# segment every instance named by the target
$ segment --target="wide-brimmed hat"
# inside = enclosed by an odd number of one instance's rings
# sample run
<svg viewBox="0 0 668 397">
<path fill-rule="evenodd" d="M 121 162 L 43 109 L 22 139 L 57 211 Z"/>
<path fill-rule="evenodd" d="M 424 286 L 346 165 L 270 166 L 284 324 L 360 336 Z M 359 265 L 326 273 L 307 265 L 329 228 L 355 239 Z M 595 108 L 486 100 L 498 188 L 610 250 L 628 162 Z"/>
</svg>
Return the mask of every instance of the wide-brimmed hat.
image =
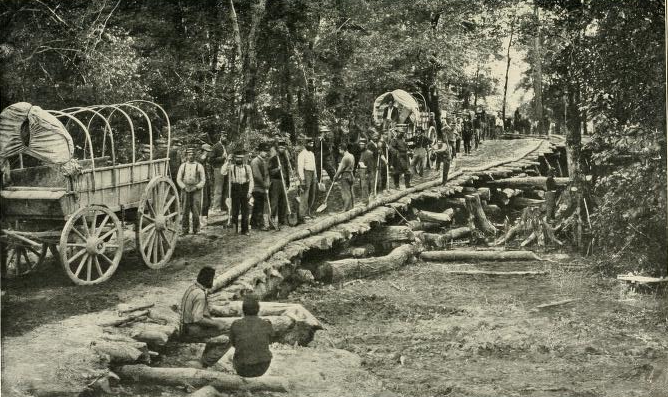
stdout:
<svg viewBox="0 0 668 397">
<path fill-rule="evenodd" d="M 187 147 L 189 148 L 186 148 L 185 153 L 188 154 L 195 154 L 195 148 L 191 147 Z"/>
<path fill-rule="evenodd" d="M 233 155 L 236 157 L 242 157 L 246 155 L 246 154 L 245 150 L 241 149 L 238 149 L 234 151 Z"/>
<path fill-rule="evenodd" d="M 276 145 L 279 146 L 287 146 L 287 144 L 285 140 L 281 138 L 279 138 L 278 140 L 277 138 Z"/>
<path fill-rule="evenodd" d="M 212 152 L 212 146 L 208 144 L 204 143 L 206 144 L 202 144 L 201 147 L 202 150 L 210 152 L 211 150 Z"/>
<path fill-rule="evenodd" d="M 267 142 L 261 142 L 257 145 L 257 149 L 255 149 L 259 152 L 260 151 L 268 151 L 270 148 L 270 144 Z"/>
<path fill-rule="evenodd" d="M 319 127 L 319 131 L 320 133 L 325 132 L 329 132 L 331 131 L 329 127 L 324 125 L 322 125 Z"/>
</svg>

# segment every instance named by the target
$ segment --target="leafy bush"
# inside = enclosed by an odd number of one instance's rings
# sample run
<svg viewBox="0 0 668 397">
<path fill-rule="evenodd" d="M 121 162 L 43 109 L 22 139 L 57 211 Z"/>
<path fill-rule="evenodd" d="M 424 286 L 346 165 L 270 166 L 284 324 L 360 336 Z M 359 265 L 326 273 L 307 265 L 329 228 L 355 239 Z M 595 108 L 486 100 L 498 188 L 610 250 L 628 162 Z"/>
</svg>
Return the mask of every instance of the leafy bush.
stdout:
<svg viewBox="0 0 668 397">
<path fill-rule="evenodd" d="M 610 272 L 631 271 L 639 273 L 661 275 L 666 274 L 668 259 L 666 243 L 667 220 L 666 213 L 666 149 L 665 132 L 656 130 L 649 131 L 633 126 L 617 126 L 609 122 L 604 124 L 601 134 L 596 136 L 590 148 L 595 152 L 592 158 L 596 164 L 609 164 L 622 163 L 604 171 L 606 175 L 598 180 L 594 193 L 599 200 L 596 213 L 592 217 L 592 224 L 598 247 L 602 249 L 602 264 Z"/>
</svg>

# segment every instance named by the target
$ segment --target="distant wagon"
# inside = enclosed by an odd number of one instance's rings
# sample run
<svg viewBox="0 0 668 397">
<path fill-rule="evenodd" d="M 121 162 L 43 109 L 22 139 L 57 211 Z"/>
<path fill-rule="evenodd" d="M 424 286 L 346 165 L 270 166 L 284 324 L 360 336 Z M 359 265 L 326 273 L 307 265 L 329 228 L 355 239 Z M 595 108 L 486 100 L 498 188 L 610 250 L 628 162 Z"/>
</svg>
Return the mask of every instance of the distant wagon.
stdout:
<svg viewBox="0 0 668 397">
<path fill-rule="evenodd" d="M 174 251 L 178 236 L 177 228 L 180 217 L 180 202 L 177 189 L 169 176 L 170 125 L 168 116 L 160 106 L 148 101 L 138 100 L 121 104 L 71 108 L 60 111 L 43 109 L 24 102 L 9 106 L 0 113 L 0 163 L 2 167 L 0 238 L 0 264 L 4 278 L 25 275 L 43 261 L 49 249 L 59 260 L 66 274 L 77 285 L 91 285 L 107 281 L 118 268 L 124 249 L 124 223 L 133 222 L 137 249 L 143 262 L 150 268 L 157 269 L 166 266 Z M 136 155 L 136 133 L 146 139 L 149 154 L 138 159 Z M 163 137 L 154 139 L 156 117 L 163 128 Z M 124 138 L 126 143 L 124 153 L 119 153 L 116 141 Z M 81 137 L 81 142 L 74 142 L 68 130 Z M 75 152 L 82 153 L 81 160 L 74 157 Z M 99 131 L 100 135 L 91 135 L 92 130 Z"/>
<path fill-rule="evenodd" d="M 422 102 L 418 101 L 412 94 L 400 89 L 388 92 L 377 97 L 374 102 L 373 109 L 373 120 L 375 125 L 382 130 L 397 129 L 403 130 L 406 138 L 411 138 L 416 128 L 420 127 L 426 131 L 428 129 L 430 113 L 426 102 L 421 94 L 417 94 L 422 100 Z"/>
</svg>

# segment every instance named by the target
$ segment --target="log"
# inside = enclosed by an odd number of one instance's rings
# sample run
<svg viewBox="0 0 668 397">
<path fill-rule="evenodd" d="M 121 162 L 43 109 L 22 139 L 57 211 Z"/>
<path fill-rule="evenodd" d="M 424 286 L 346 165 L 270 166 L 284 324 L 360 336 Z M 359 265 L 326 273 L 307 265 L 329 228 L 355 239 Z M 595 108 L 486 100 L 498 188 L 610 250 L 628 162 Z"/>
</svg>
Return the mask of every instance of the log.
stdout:
<svg viewBox="0 0 668 397">
<path fill-rule="evenodd" d="M 500 276 L 522 276 L 541 275 L 545 275 L 550 273 L 547 271 L 493 271 L 471 270 L 448 270 L 443 272 L 447 274 L 466 275 L 477 275 Z"/>
<path fill-rule="evenodd" d="M 114 326 L 121 326 L 138 320 L 149 315 L 149 310 L 143 310 L 134 314 L 115 320 L 99 324 L 99 326 L 103 327 Z"/>
<path fill-rule="evenodd" d="M 168 334 L 157 330 L 148 329 L 144 329 L 139 331 L 133 335 L 134 339 L 145 343 L 152 348 L 161 347 L 166 345 L 169 339 Z"/>
<path fill-rule="evenodd" d="M 413 241 L 415 237 L 411 228 L 407 226 L 382 226 L 384 227 L 374 228 L 370 232 L 363 236 L 362 240 L 369 242 L 377 242 L 381 241 L 388 242 L 408 242 Z"/>
<path fill-rule="evenodd" d="M 417 215 L 421 222 L 422 221 L 440 223 L 450 223 L 454 214 L 454 210 L 452 208 L 448 208 L 448 209 L 441 213 L 426 211 L 419 211 Z"/>
<path fill-rule="evenodd" d="M 545 202 L 546 216 L 548 220 L 549 220 L 553 219 L 556 206 L 556 192 L 554 191 L 547 191 L 545 194 Z"/>
<path fill-rule="evenodd" d="M 574 302 L 578 299 L 566 299 L 560 301 L 552 302 L 536 306 L 536 309 L 540 309 L 558 306 Z"/>
<path fill-rule="evenodd" d="M 139 361 L 146 361 L 150 360 L 147 349 L 145 344 L 142 344 L 144 348 L 138 348 L 137 345 L 123 342 L 118 342 L 96 341 L 91 345 L 94 351 L 100 354 L 104 354 L 108 355 L 112 364 L 122 364 L 135 363 Z"/>
<path fill-rule="evenodd" d="M 260 309 L 258 314 L 261 316 L 287 316 L 298 322 L 304 322 L 310 326 L 317 329 L 322 329 L 321 323 L 306 309 L 302 305 L 294 303 L 266 302 L 260 302 Z M 220 317 L 239 317 L 243 315 L 242 305 L 244 301 L 227 301 L 223 303 L 210 306 L 210 311 L 213 316 Z"/>
<path fill-rule="evenodd" d="M 422 240 L 426 245 L 440 248 L 444 248 L 448 242 L 457 239 L 464 237 L 470 234 L 473 230 L 469 227 L 458 227 L 460 228 L 451 229 L 443 234 L 426 233 L 422 233 L 417 237 Z"/>
<path fill-rule="evenodd" d="M 367 244 L 363 246 L 354 246 L 348 247 L 339 253 L 338 256 L 342 257 L 346 257 L 363 258 L 371 256 L 375 254 L 375 246 L 372 244 Z M 409 229 L 412 235 L 412 229 Z"/>
<path fill-rule="evenodd" d="M 537 189 L 546 190 L 546 183 L 547 177 L 526 177 L 524 178 L 509 178 L 492 181 L 486 183 L 490 186 L 500 188 L 529 189 Z M 563 187 L 567 185 L 570 179 L 566 177 L 558 177 L 554 179 L 557 186 Z"/>
<path fill-rule="evenodd" d="M 221 397 L 222 395 L 216 388 L 210 385 L 207 385 L 188 395 L 188 397 Z"/>
<path fill-rule="evenodd" d="M 430 222 L 425 222 L 418 220 L 411 220 L 413 221 L 409 221 L 407 225 L 414 231 L 435 231 L 439 230 L 443 227 L 440 223 Z"/>
<path fill-rule="evenodd" d="M 491 261 L 530 260 L 543 260 L 531 251 L 483 251 L 461 250 L 449 250 L 447 251 L 423 251 L 420 256 L 423 260 L 432 261 L 464 261 L 468 260 Z"/>
<path fill-rule="evenodd" d="M 156 305 L 153 303 L 147 303 L 149 304 L 145 304 L 136 306 L 132 306 L 125 304 L 120 304 L 116 307 L 118 307 L 118 313 L 121 315 L 127 313 L 129 313 L 135 311 L 147 309 L 154 307 Z"/>
<path fill-rule="evenodd" d="M 451 208 L 466 208 L 465 199 L 463 198 L 448 198 L 444 200 L 444 201 L 447 206 Z"/>
<path fill-rule="evenodd" d="M 510 201 L 511 205 L 514 207 L 521 208 L 533 206 L 540 206 L 544 204 L 546 200 L 541 200 L 528 198 L 524 197 L 513 197 Z"/>
<path fill-rule="evenodd" d="M 466 202 L 469 213 L 469 223 L 474 224 L 476 228 L 486 234 L 496 234 L 497 231 L 493 224 L 488 220 L 481 205 L 480 198 L 477 194 L 473 194 L 465 197 Z"/>
<path fill-rule="evenodd" d="M 490 188 L 484 187 L 482 187 L 477 189 L 477 192 L 480 197 L 481 200 L 491 201 L 491 193 Z"/>
<path fill-rule="evenodd" d="M 239 376 L 216 371 L 187 368 L 166 368 L 150 367 L 146 365 L 126 365 L 117 368 L 116 373 L 122 378 L 145 384 L 170 385 L 176 386 L 189 385 L 195 387 L 211 386 L 220 390 L 236 390 L 288 392 L 288 383 L 285 378 L 265 375 L 257 378 L 244 378 Z"/>
<path fill-rule="evenodd" d="M 320 265 L 314 273 L 316 280 L 326 282 L 337 282 L 347 278 L 359 278 L 366 277 L 400 267 L 407 263 L 415 255 L 415 247 L 409 244 L 406 244 L 394 249 L 388 255 L 379 257 L 360 259 L 347 259 L 335 261 L 328 261 Z"/>
</svg>

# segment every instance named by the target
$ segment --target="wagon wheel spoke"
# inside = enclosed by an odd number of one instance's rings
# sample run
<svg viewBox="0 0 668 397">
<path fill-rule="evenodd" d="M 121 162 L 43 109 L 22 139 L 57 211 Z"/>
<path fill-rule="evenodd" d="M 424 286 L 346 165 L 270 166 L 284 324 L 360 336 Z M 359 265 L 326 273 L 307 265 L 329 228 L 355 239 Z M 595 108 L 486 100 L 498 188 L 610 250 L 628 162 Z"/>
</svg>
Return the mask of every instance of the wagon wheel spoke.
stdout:
<svg viewBox="0 0 668 397">
<path fill-rule="evenodd" d="M 164 258 L 165 254 L 164 243 L 165 237 L 161 230 L 159 233 L 159 242 L 158 246 L 159 250 L 159 256 L 160 258 Z"/>
<path fill-rule="evenodd" d="M 84 228 L 85 235 L 90 236 L 90 232 L 89 228 L 85 215 L 82 215 L 80 219 L 81 219 L 83 226 L 83 230 Z M 84 236 L 84 240 L 86 239 Z"/>
<path fill-rule="evenodd" d="M 12 251 L 11 249 L 11 254 L 7 260 L 7 265 L 8 265 L 16 258 L 18 258 L 17 255 L 17 251 L 18 250 L 14 249 Z M 20 261 L 20 259 L 15 259 L 18 261 L 16 262 Z M 14 269 L 18 268 L 16 267 L 18 266 L 14 266 Z M 8 268 L 9 271 L 9 266 L 7 266 Z"/>
<path fill-rule="evenodd" d="M 156 232 L 154 239 L 153 238 L 152 255 L 153 263 L 157 263 L 158 262 L 157 257 L 158 253 L 158 249 L 159 237 L 157 233 Z"/>
<path fill-rule="evenodd" d="M 170 239 L 167 236 L 163 230 L 162 233 L 161 231 L 165 243 L 167 246 L 167 250 L 171 249 L 172 247 L 172 243 Z M 174 234 L 176 233 L 174 230 Z"/>
<path fill-rule="evenodd" d="M 103 253 L 102 253 L 98 255 L 103 258 L 110 266 L 113 266 L 113 261 L 107 256 Z"/>
<path fill-rule="evenodd" d="M 100 237 L 101 240 L 104 240 L 110 236 L 117 231 L 115 228 L 113 228 Z"/>
<path fill-rule="evenodd" d="M 72 231 L 81 238 L 81 240 L 85 242 L 87 239 L 79 230 L 74 227 L 73 226 Z"/>
<path fill-rule="evenodd" d="M 176 217 L 178 214 L 178 212 L 175 212 L 171 213 L 165 216 L 166 219 L 170 219 Z"/>
<path fill-rule="evenodd" d="M 149 244 L 151 238 L 155 233 L 155 228 L 151 230 L 150 230 L 148 235 L 144 241 L 143 245 L 141 247 L 142 252 L 146 252 L 146 249 Z"/>
<path fill-rule="evenodd" d="M 151 222 L 155 222 L 154 218 L 151 217 L 145 214 L 142 214 L 142 217 L 149 220 Z"/>
<path fill-rule="evenodd" d="M 175 196 L 171 196 L 171 198 L 166 203 L 164 207 L 162 207 L 162 213 L 164 214 L 169 211 L 171 206 L 174 202 L 176 198 Z"/>
<path fill-rule="evenodd" d="M 105 244 L 106 249 L 107 248 L 111 248 L 118 249 L 119 247 L 119 245 L 117 244 Z"/>
<path fill-rule="evenodd" d="M 96 269 L 99 275 L 99 277 L 101 277 L 105 274 L 104 273 L 102 270 L 99 260 L 97 256 L 96 256 L 92 259 L 94 259 Z"/>
<path fill-rule="evenodd" d="M 96 236 L 100 236 L 99 235 L 102 231 L 106 225 L 111 216 L 107 215 L 106 215 L 97 230 Z"/>
<path fill-rule="evenodd" d="M 30 246 L 25 248 L 27 250 L 34 254 L 37 258 L 38 259 L 41 255 L 34 247 Z M 26 255 L 27 257 L 27 253 L 26 251 Z"/>
<path fill-rule="evenodd" d="M 97 218 L 98 214 L 96 213 L 95 212 L 91 218 L 91 224 L 89 228 L 91 237 L 92 236 L 94 236 L 98 234 L 96 231 Z M 84 221 L 85 223 L 85 219 L 84 217 Z"/>
<path fill-rule="evenodd" d="M 74 277 L 79 277 L 79 275 L 81 272 L 84 266 L 88 261 L 89 256 L 86 252 L 86 254 L 81 260 L 78 267 L 77 268 L 74 275 L 76 276 Z"/>
<path fill-rule="evenodd" d="M 148 200 L 146 201 L 147 207 L 155 218 L 156 215 L 156 212 L 153 207 L 150 201 Z M 148 217 L 148 216 L 144 214 L 144 216 Z"/>
<path fill-rule="evenodd" d="M 82 249 L 68 259 L 68 264 L 70 264 L 75 260 L 80 257 L 85 253 L 86 253 L 86 249 Z"/>
<path fill-rule="evenodd" d="M 158 204 L 157 208 L 160 210 L 160 214 L 164 214 L 164 206 L 166 201 L 167 191 L 165 188 L 164 183 L 160 183 L 156 186 L 158 186 L 158 193 L 159 195 L 158 200 Z"/>
<path fill-rule="evenodd" d="M 68 248 L 71 247 L 86 247 L 86 244 L 84 243 L 67 243 Z"/>
<path fill-rule="evenodd" d="M 141 229 L 140 233 L 144 233 L 148 231 L 153 228 L 155 228 L 155 224 L 153 223 L 149 223 L 148 225 Z"/>
<path fill-rule="evenodd" d="M 87 272 L 86 281 L 91 281 L 92 265 L 92 256 L 89 255 L 86 262 Z"/>
</svg>

